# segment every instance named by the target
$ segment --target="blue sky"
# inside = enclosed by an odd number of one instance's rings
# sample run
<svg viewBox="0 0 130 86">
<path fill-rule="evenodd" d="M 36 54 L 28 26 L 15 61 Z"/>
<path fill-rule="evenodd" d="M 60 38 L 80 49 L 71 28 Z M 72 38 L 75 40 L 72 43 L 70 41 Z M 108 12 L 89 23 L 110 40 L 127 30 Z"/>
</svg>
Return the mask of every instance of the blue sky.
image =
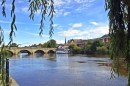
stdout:
<svg viewBox="0 0 130 86">
<path fill-rule="evenodd" d="M 97 38 L 103 36 L 103 35 L 108 33 L 108 20 L 107 13 L 105 10 L 105 0 L 54 0 L 55 6 L 55 10 L 56 12 L 53 19 L 54 23 L 54 33 L 52 38 L 56 40 L 58 44 L 59 43 L 64 43 L 65 38 L 65 36 L 67 40 L 72 39 L 86 39 Z M 43 43 L 49 40 L 49 24 L 48 20 L 46 20 L 42 37 L 39 36 L 40 14 L 39 10 L 37 13 L 36 13 L 34 21 L 33 21 L 29 19 L 28 4 L 27 0 L 16 0 L 16 8 L 15 12 L 17 16 L 16 23 L 18 30 L 16 31 L 16 35 L 14 38 L 14 42 L 18 44 L 21 44 L 21 46 L 28 45 Z M 10 17 L 11 3 L 9 3 L 13 0 L 8 0 L 6 4 L 6 9 L 7 17 L 5 18 L 2 17 L 0 19 L 0 24 L 4 30 L 5 38 L 5 43 L 7 44 L 9 40 L 9 35 L 11 18 Z M 2 16 L 2 14 L 0 14 L 0 16 Z M 1 8 L 0 10 L 1 12 Z"/>
</svg>

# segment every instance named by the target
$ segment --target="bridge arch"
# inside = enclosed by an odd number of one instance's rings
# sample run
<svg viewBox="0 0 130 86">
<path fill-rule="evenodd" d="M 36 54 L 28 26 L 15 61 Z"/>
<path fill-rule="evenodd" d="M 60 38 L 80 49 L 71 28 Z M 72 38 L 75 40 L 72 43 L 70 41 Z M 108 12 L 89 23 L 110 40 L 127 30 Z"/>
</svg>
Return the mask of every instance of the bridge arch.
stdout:
<svg viewBox="0 0 130 86">
<path fill-rule="evenodd" d="M 31 54 L 31 51 L 27 50 L 21 50 L 17 53 L 26 53 Z"/>
<path fill-rule="evenodd" d="M 54 54 L 56 52 L 54 50 L 50 50 L 46 53 Z"/>
<path fill-rule="evenodd" d="M 14 55 L 14 53 L 13 52 L 9 50 L 5 50 L 5 53 L 10 56 Z"/>
<path fill-rule="evenodd" d="M 39 53 L 44 54 L 46 53 L 42 50 L 37 50 L 33 53 Z"/>
</svg>

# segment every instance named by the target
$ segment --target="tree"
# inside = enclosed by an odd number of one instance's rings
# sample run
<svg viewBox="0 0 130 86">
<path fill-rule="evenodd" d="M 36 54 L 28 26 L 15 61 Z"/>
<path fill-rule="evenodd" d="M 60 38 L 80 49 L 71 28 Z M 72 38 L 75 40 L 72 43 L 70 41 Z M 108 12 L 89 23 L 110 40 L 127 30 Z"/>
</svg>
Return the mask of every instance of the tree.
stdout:
<svg viewBox="0 0 130 86">
<path fill-rule="evenodd" d="M 46 41 L 42 46 L 43 48 L 47 48 L 48 44 Z"/>
<path fill-rule="evenodd" d="M 53 39 L 50 40 L 44 43 L 42 47 L 45 48 L 55 48 L 56 46 L 56 41 Z"/>
<path fill-rule="evenodd" d="M 13 47 L 17 47 L 19 46 L 15 43 L 13 43 L 9 46 Z"/>
<path fill-rule="evenodd" d="M 88 54 L 92 53 L 92 52 L 90 48 L 92 44 L 92 42 L 91 41 L 87 41 L 85 44 L 84 49 L 84 53 L 90 53 Z"/>
<path fill-rule="evenodd" d="M 82 50 L 81 51 L 81 47 L 75 46 L 74 49 L 73 53 L 78 54 L 80 54 Z"/>
<path fill-rule="evenodd" d="M 112 52 L 110 52 L 112 60 L 114 57 L 116 61 L 117 59 L 118 61 L 117 60 L 118 63 L 118 67 L 120 63 L 119 64 L 119 58 L 122 56 L 124 56 L 127 63 L 128 73 L 129 73 L 128 82 L 128 86 L 130 86 L 130 52 L 129 48 L 130 50 L 130 44 L 129 46 L 130 42 L 130 0 L 105 0 L 106 8 L 107 12 L 108 10 L 109 23 L 109 27 L 110 41 L 111 45 L 110 43 L 110 51 Z"/>
<path fill-rule="evenodd" d="M 93 43 L 90 41 L 88 41 L 85 45 L 85 53 L 89 54 L 93 54 L 97 52 L 97 48 L 98 50 L 99 48 L 96 47 L 102 47 L 100 49 L 103 48 L 103 50 L 105 46 L 106 50 L 107 50 L 105 43 L 100 40 L 96 40 L 98 41 L 94 41 Z M 99 50 L 99 52 L 100 52 L 100 51 Z"/>
<path fill-rule="evenodd" d="M 55 48 L 56 46 L 56 41 L 53 39 L 50 40 L 46 43 L 48 44 L 47 47 L 50 48 Z"/>
<path fill-rule="evenodd" d="M 96 53 L 99 54 L 107 54 L 108 52 L 108 50 L 106 46 L 100 46 L 102 47 L 98 46 L 100 47 L 96 47 Z"/>
<path fill-rule="evenodd" d="M 69 47 L 69 49 L 75 49 L 73 48 L 77 45 L 75 44 L 70 44 Z"/>
<path fill-rule="evenodd" d="M 71 44 L 70 43 L 69 48 L 73 54 L 80 54 L 81 52 L 81 47 L 79 47 L 75 44 Z"/>
<path fill-rule="evenodd" d="M 50 29 L 49 34 L 51 39 L 53 32 L 53 16 L 55 11 L 54 10 L 54 4 L 53 0 L 28 0 L 29 6 L 30 15 L 29 16 L 31 20 L 34 20 L 35 13 L 39 10 L 41 11 L 41 17 L 39 30 L 40 30 L 39 34 L 42 35 L 43 31 L 44 23 L 45 18 L 46 20 L 46 16 L 48 16 L 50 20 Z M 2 70 L 2 75 L 1 73 L 2 81 L 1 79 L 2 86 L 4 86 L 8 83 L 5 82 L 5 76 L 6 74 L 4 69 L 5 63 L 5 59 L 4 61 L 5 57 L 4 50 L 5 49 L 4 38 L 4 33 L 3 35 L 4 29 L 2 29 L 1 25 L 0 27 L 0 46 L 2 47 L 1 50 L 2 57 L 2 61 L 1 65 L 2 63 L 0 70 Z M 9 40 L 10 40 L 8 44 L 9 47 L 13 42 L 13 37 L 15 34 L 16 29 L 17 31 L 17 27 L 15 23 L 16 19 L 17 15 L 16 17 L 15 10 L 15 0 L 12 0 L 11 6 L 12 5 L 11 13 L 10 15 L 12 19 L 11 26 L 10 25 L 11 30 L 9 36 Z M 3 17 L 6 17 L 6 10 L 5 12 L 6 4 L 6 0 L 1 0 L 2 13 Z"/>
<path fill-rule="evenodd" d="M 130 46 L 129 48 L 130 40 L 130 1 L 128 0 L 107 0 L 105 1 L 106 5 L 106 10 L 108 10 L 109 23 L 109 27 L 110 41 L 111 45 L 110 43 L 111 56 L 112 58 L 123 55 L 125 56 L 127 61 L 129 61 L 130 59 L 129 50 Z"/>
</svg>

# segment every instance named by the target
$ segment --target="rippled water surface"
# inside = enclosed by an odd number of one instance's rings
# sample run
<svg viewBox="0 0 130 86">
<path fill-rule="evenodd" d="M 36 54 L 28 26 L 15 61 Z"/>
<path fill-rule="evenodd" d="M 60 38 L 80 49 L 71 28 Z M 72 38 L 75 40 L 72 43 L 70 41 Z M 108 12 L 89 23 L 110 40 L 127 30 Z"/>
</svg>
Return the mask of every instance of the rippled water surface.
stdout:
<svg viewBox="0 0 130 86">
<path fill-rule="evenodd" d="M 124 65 L 120 71 L 119 72 L 120 74 L 119 78 L 118 75 L 116 73 L 114 74 L 115 78 L 111 79 L 111 74 L 110 72 L 113 61 L 110 60 L 108 56 L 88 56 L 80 55 L 70 56 L 66 54 L 50 55 L 46 54 L 42 56 L 15 56 L 10 58 L 10 75 L 17 81 L 20 86 L 126 86 L 127 82 L 127 73 Z"/>
</svg>

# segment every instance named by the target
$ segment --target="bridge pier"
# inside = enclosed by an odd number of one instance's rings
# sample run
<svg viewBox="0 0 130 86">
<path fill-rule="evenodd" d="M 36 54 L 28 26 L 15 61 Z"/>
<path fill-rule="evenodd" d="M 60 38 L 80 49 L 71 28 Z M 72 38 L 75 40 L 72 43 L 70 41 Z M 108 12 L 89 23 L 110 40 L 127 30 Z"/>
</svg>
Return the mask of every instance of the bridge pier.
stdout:
<svg viewBox="0 0 130 86">
<path fill-rule="evenodd" d="M 33 55 L 36 53 L 34 52 L 30 53 Z"/>
</svg>

